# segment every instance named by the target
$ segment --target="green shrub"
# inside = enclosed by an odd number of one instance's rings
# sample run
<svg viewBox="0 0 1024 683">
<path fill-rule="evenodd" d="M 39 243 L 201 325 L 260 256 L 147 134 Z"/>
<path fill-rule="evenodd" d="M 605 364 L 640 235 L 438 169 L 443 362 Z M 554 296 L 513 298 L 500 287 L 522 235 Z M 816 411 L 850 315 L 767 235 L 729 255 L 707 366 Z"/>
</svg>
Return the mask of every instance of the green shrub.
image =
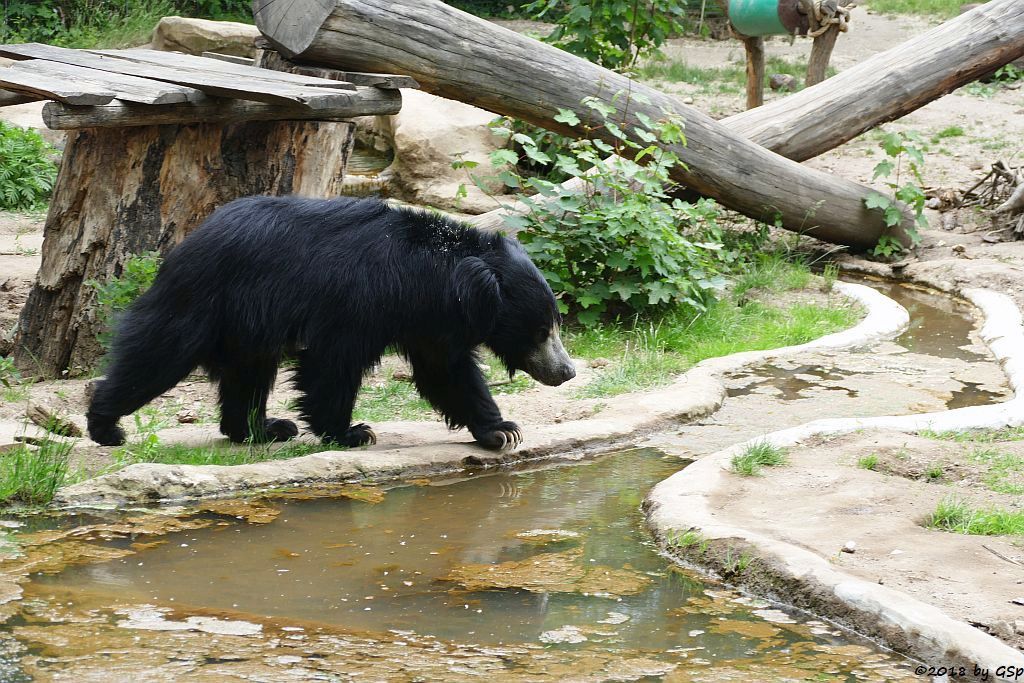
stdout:
<svg viewBox="0 0 1024 683">
<path fill-rule="evenodd" d="M 103 328 L 98 337 L 103 347 L 108 349 L 112 335 L 112 324 L 117 315 L 127 309 L 132 302 L 152 285 L 160 266 L 161 258 L 157 252 L 148 252 L 128 258 L 125 262 L 120 276 L 112 278 L 103 284 L 91 279 L 85 283 L 96 291 L 97 301 L 100 308 L 99 315 Z"/>
<path fill-rule="evenodd" d="M 51 158 L 56 151 L 35 131 L 0 122 L 0 209 L 11 210 L 25 210 L 42 207 L 49 198 L 57 173 L 56 163 Z"/>
<path fill-rule="evenodd" d="M 5 0 L 0 7 L 0 42 L 42 42 L 68 47 L 84 48 L 95 47 L 126 47 L 145 42 L 160 18 L 170 15 L 180 15 L 219 20 L 252 21 L 251 0 L 117 0 L 57 0 L 42 2 L 38 0 Z"/>
<path fill-rule="evenodd" d="M 490 154 L 493 166 L 510 168 L 497 175 L 508 187 L 535 194 L 521 198 L 530 208 L 528 215 L 508 215 L 507 224 L 521 229 L 519 239 L 558 296 L 562 313 L 570 313 L 587 326 L 605 317 L 655 314 L 682 306 L 701 311 L 727 283 L 722 274 L 736 260 L 737 254 L 723 246 L 717 205 L 708 199 L 691 204 L 669 196 L 675 185 L 669 174 L 680 162 L 675 154 L 662 146 L 685 142 L 680 122 L 671 116 L 655 122 L 642 115 L 630 136 L 609 118 L 613 107 L 594 98 L 583 102 L 601 121 L 600 126 L 614 136 L 615 146 L 598 139 L 573 140 L 566 153 L 553 157 L 537 147 L 535 140 L 506 126 L 495 126 L 495 133 L 507 136 L 522 147 L 522 155 L 506 148 Z M 551 163 L 568 177 L 578 178 L 586 185 L 583 193 L 568 191 L 552 181 L 523 175 L 517 168 L 522 156 L 541 164 Z M 557 119 L 572 126 L 581 124 L 574 112 L 562 110 Z M 456 167 L 474 168 L 473 162 L 456 162 Z"/>
<path fill-rule="evenodd" d="M 611 69 L 619 70 L 629 68 L 640 58 L 657 53 L 658 49 L 672 33 L 682 33 L 685 5 L 677 0 L 649 0 L 643 3 L 618 0 L 536 0 L 523 7 L 538 19 L 555 22 L 556 28 L 544 39 L 573 54 Z"/>
<path fill-rule="evenodd" d="M 878 192 L 871 192 L 865 199 L 867 208 L 883 210 L 886 225 L 891 228 L 898 228 L 904 219 L 899 201 L 912 208 L 917 226 L 927 227 L 927 220 L 923 214 L 926 198 L 922 187 L 925 143 L 917 133 L 883 133 L 880 145 L 888 158 L 881 160 L 874 168 L 873 179 L 895 177 L 884 182 L 892 193 L 892 197 Z M 872 253 L 877 256 L 888 257 L 902 253 L 903 245 L 893 237 L 886 235 L 880 238 Z M 913 245 L 917 245 L 921 238 L 914 226 L 907 226 L 907 233 Z M 901 176 L 905 182 L 901 183 Z"/>
</svg>

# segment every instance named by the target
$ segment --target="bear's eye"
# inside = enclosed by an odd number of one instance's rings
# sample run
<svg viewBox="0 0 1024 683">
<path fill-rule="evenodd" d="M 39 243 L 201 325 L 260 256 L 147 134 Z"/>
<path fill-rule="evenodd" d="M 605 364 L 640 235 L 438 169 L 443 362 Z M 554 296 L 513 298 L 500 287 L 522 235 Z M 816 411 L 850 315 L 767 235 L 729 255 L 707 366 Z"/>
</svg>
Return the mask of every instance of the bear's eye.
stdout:
<svg viewBox="0 0 1024 683">
<path fill-rule="evenodd" d="M 541 328 L 534 334 L 536 343 L 540 344 L 544 342 L 549 338 L 550 334 L 550 328 Z"/>
</svg>

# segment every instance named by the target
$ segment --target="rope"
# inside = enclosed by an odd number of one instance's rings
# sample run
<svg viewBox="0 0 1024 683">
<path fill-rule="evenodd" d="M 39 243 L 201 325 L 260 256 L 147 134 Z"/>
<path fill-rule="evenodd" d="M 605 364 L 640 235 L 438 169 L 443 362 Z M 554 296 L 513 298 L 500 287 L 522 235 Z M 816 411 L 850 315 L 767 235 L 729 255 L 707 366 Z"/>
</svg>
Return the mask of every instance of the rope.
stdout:
<svg viewBox="0 0 1024 683">
<path fill-rule="evenodd" d="M 838 4 L 837 0 L 800 0 L 801 5 L 810 19 L 810 28 L 806 36 L 816 38 L 828 31 L 833 25 L 837 25 L 839 32 L 848 32 L 850 20 L 850 10 L 854 5 L 843 6 Z"/>
</svg>

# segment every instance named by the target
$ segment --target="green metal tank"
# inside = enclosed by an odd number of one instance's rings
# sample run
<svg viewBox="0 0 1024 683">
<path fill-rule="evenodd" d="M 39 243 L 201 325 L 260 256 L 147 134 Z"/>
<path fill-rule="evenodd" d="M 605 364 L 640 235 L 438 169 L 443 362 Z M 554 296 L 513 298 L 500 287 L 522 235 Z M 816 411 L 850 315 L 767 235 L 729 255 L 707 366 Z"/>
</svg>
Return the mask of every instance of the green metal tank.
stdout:
<svg viewBox="0 0 1024 683">
<path fill-rule="evenodd" d="M 802 23 L 806 32 L 806 21 L 797 11 L 797 0 L 728 0 L 728 13 L 730 21 L 737 32 L 745 36 L 790 35 L 799 32 Z"/>
</svg>

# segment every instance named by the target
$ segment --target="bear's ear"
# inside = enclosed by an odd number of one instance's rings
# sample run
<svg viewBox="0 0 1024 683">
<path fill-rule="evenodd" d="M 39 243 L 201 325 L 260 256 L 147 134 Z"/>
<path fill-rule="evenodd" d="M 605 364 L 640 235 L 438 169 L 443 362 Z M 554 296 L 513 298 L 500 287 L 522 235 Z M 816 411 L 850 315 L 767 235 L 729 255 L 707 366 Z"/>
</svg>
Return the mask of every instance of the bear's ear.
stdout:
<svg viewBox="0 0 1024 683">
<path fill-rule="evenodd" d="M 453 284 L 457 300 L 471 328 L 485 335 L 492 329 L 496 321 L 501 299 L 499 282 L 491 268 L 481 258 L 470 256 L 462 259 L 457 263 L 453 275 Z"/>
</svg>

